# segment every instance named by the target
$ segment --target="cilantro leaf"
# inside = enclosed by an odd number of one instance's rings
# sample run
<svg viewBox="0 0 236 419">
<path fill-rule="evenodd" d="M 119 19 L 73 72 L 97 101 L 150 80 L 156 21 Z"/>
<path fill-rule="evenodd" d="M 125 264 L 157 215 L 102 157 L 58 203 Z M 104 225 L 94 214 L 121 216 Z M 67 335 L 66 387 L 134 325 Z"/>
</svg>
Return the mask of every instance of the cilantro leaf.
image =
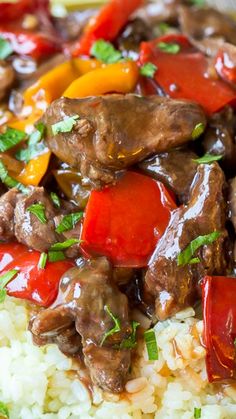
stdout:
<svg viewBox="0 0 236 419">
<path fill-rule="evenodd" d="M 54 192 L 51 192 L 50 196 L 52 201 L 54 202 L 52 203 L 56 206 L 54 207 L 60 208 L 61 204 L 59 196 Z"/>
<path fill-rule="evenodd" d="M 23 161 L 28 162 L 32 159 L 43 153 L 47 151 L 48 149 L 44 143 L 43 141 L 40 141 L 42 138 L 44 134 L 45 129 L 45 125 L 41 123 L 36 124 L 36 129 L 30 136 L 28 142 L 28 147 L 20 150 L 15 154 L 15 156 L 19 161 Z"/>
<path fill-rule="evenodd" d="M 8 171 L 5 166 L 2 160 L 0 158 L 0 180 L 9 188 L 13 188 L 15 187 L 23 193 L 28 193 L 28 188 L 19 182 L 18 182 L 10 176 L 9 177 Z"/>
<path fill-rule="evenodd" d="M 208 153 L 205 154 L 205 155 L 197 159 L 193 159 L 193 161 L 199 164 L 206 164 L 211 163 L 215 161 L 219 161 L 224 156 L 220 155 L 212 155 Z"/>
<path fill-rule="evenodd" d="M 162 22 L 158 25 L 158 28 L 163 35 L 167 33 L 169 31 L 170 27 L 170 25 L 166 24 L 168 23 Z"/>
<path fill-rule="evenodd" d="M 6 404 L 0 401 L 0 415 L 1 415 L 5 418 L 9 418 L 9 411 L 6 405 L 4 405 Z"/>
<path fill-rule="evenodd" d="M 16 145 L 22 141 L 26 136 L 27 135 L 23 132 L 19 130 L 11 128 L 8 127 L 4 133 L 0 134 L 0 152 L 4 152 L 8 150 Z"/>
<path fill-rule="evenodd" d="M 155 333 L 153 329 L 150 329 L 146 331 L 145 330 L 144 337 L 147 349 L 148 355 L 148 359 L 151 360 L 158 360 L 159 356 L 158 346 L 157 345 Z"/>
<path fill-rule="evenodd" d="M 62 220 L 57 227 L 56 230 L 57 233 L 62 233 L 66 231 L 68 231 L 75 227 L 75 226 L 78 222 L 83 216 L 83 212 L 77 212 L 75 213 L 69 214 L 64 216 Z"/>
<path fill-rule="evenodd" d="M 192 132 L 191 136 L 194 141 L 196 139 L 204 132 L 205 128 L 205 127 L 203 123 L 198 123 L 194 128 Z"/>
<path fill-rule="evenodd" d="M 199 236 L 190 242 L 190 243 L 182 252 L 178 254 L 177 259 L 177 265 L 180 266 L 184 266 L 189 263 L 193 263 L 193 259 L 195 263 L 199 262 L 199 259 L 197 258 L 192 259 L 192 257 L 197 250 L 202 246 L 211 244 L 219 238 L 221 234 L 221 233 L 216 231 L 209 234 L 201 236 Z"/>
<path fill-rule="evenodd" d="M 35 203 L 37 204 L 33 204 L 27 208 L 28 209 L 26 210 L 35 215 L 42 224 L 46 224 L 47 223 L 47 219 L 45 213 L 45 205 L 41 203 Z"/>
<path fill-rule="evenodd" d="M 134 348 L 137 344 L 136 339 L 136 331 L 140 323 L 136 322 L 137 321 L 132 321 L 132 326 L 131 324 L 132 330 L 131 334 L 128 338 L 123 340 L 120 346 L 120 348 L 125 348 L 130 349 Z"/>
<path fill-rule="evenodd" d="M 59 133 L 71 132 L 71 131 L 73 127 L 76 123 L 76 120 L 79 119 L 79 115 L 74 115 L 70 117 L 67 117 L 64 119 L 56 123 L 51 126 L 53 135 L 55 135 Z"/>
<path fill-rule="evenodd" d="M 106 41 L 102 39 L 98 40 L 98 41 L 94 42 L 91 48 L 90 53 L 92 55 L 96 58 L 108 64 L 116 63 L 122 59 L 122 53 L 114 48 L 114 47 L 111 43 Z"/>
<path fill-rule="evenodd" d="M 11 45 L 10 42 L 5 39 L 1 37 L 0 38 L 0 59 L 3 60 L 4 60 L 13 53 L 13 50 Z"/>
<path fill-rule="evenodd" d="M 160 42 L 157 45 L 157 47 L 162 51 L 171 54 L 177 54 L 180 50 L 180 45 L 176 43 L 172 43 Z"/>
<path fill-rule="evenodd" d="M 75 244 L 80 243 L 81 243 L 81 240 L 77 239 L 69 239 L 63 242 L 60 242 L 56 243 L 51 246 L 50 251 L 59 251 L 64 250 L 70 247 Z"/>
<path fill-rule="evenodd" d="M 111 318 L 112 319 L 114 323 L 114 327 L 107 331 L 104 335 L 100 344 L 100 346 L 103 346 L 104 343 L 107 338 L 120 331 L 121 329 L 121 324 L 120 320 L 116 317 L 114 315 L 111 311 L 107 305 L 106 306 L 105 304 L 104 309 Z"/>
<path fill-rule="evenodd" d="M 140 69 L 140 74 L 147 77 L 152 78 L 153 78 L 155 73 L 157 70 L 158 69 L 156 65 L 150 62 L 145 63 Z"/>
<path fill-rule="evenodd" d="M 0 276 L 0 303 L 2 303 L 4 301 L 7 294 L 5 287 L 8 283 L 9 282 L 13 279 L 18 272 L 18 270 L 17 269 L 13 269 Z"/>
<path fill-rule="evenodd" d="M 49 262 L 54 262 L 58 261 L 65 260 L 65 256 L 63 252 L 64 251 L 50 251 L 49 250 L 48 255 Z"/>
</svg>

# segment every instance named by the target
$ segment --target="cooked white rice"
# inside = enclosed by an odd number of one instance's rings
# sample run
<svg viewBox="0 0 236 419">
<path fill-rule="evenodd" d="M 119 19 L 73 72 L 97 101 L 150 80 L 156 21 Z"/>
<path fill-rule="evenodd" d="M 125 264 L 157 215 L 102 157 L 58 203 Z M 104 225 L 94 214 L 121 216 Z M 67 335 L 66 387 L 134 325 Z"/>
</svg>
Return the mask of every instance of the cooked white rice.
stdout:
<svg viewBox="0 0 236 419">
<path fill-rule="evenodd" d="M 201 408 L 201 419 L 217 419 L 236 418 L 236 386 L 213 386 L 208 384 L 205 369 L 205 350 L 201 344 L 202 328 L 202 321 L 195 319 L 193 309 L 188 309 L 180 313 L 173 319 L 157 324 L 155 328 L 156 336 L 159 348 L 159 360 L 154 362 L 148 361 L 145 345 L 139 344 L 140 361 L 132 368 L 133 379 L 127 383 L 125 396 L 114 396 L 103 394 L 99 389 L 95 389 L 92 396 L 85 385 L 77 379 L 73 378 L 73 374 L 68 374 L 68 370 L 76 369 L 71 360 L 62 355 L 54 344 L 41 348 L 32 345 L 31 334 L 27 331 L 28 321 L 28 314 L 26 306 L 19 300 L 7 297 L 0 309 L 0 400 L 8 406 L 11 419 L 87 419 L 92 417 L 106 419 L 126 419 L 130 418 L 141 419 L 194 419 L 194 407 Z"/>
</svg>

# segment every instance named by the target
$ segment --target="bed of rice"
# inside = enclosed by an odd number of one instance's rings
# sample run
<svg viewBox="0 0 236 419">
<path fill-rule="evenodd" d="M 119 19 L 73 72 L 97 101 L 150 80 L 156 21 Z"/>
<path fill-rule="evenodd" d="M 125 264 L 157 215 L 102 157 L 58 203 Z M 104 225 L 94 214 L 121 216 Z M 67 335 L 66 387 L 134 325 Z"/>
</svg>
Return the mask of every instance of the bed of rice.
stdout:
<svg viewBox="0 0 236 419">
<path fill-rule="evenodd" d="M 205 351 L 201 344 L 202 326 L 202 321 L 195 319 L 193 309 L 188 309 L 180 313 L 174 318 L 168 321 L 157 324 L 155 328 L 156 336 L 159 348 L 159 360 L 154 362 L 148 361 L 145 345 L 139 344 L 140 357 L 132 371 L 133 377 L 126 385 L 126 394 L 121 397 L 104 394 L 98 389 L 94 389 L 92 396 L 83 383 L 66 372 L 75 368 L 70 360 L 60 353 L 55 345 L 50 345 L 43 348 L 36 347 L 32 343 L 30 334 L 27 330 L 28 314 L 26 306 L 20 301 L 7 297 L 0 309 L 0 400 L 8 405 L 11 419 L 86 419 L 92 417 L 106 419 L 126 419 L 130 418 L 141 419 L 194 419 L 194 407 L 201 408 L 201 419 L 215 419 L 236 418 L 236 386 L 212 386 L 207 383 L 205 367 Z"/>
</svg>

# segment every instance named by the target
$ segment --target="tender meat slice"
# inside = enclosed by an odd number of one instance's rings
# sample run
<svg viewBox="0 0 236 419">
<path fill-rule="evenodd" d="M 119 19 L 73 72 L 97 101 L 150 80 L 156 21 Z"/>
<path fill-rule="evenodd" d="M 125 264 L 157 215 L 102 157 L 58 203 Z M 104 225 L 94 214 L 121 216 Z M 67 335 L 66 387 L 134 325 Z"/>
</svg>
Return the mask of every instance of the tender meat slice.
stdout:
<svg viewBox="0 0 236 419">
<path fill-rule="evenodd" d="M 56 211 L 53 206 L 52 202 L 42 187 L 38 187 L 33 189 L 28 195 L 19 194 L 18 197 L 15 209 L 14 217 L 15 227 L 15 235 L 17 240 L 22 243 L 33 249 L 43 252 L 48 250 L 52 244 L 59 240 L 55 232 L 55 227 L 53 219 L 56 214 Z M 38 204 L 39 203 L 43 204 L 45 208 L 45 213 L 47 221 L 44 225 L 35 215 L 27 210 L 27 208 L 34 204 Z"/>
<path fill-rule="evenodd" d="M 197 164 L 192 160 L 197 158 L 197 155 L 188 149 L 173 149 L 168 152 L 156 155 L 140 163 L 138 167 L 146 174 L 162 182 L 176 194 L 181 203 L 186 203 L 188 200 L 190 187 L 197 169 Z"/>
<path fill-rule="evenodd" d="M 123 31 L 118 38 L 117 41 L 118 48 L 126 54 L 135 58 L 137 58 L 139 53 L 140 43 L 143 41 L 147 41 L 153 38 L 154 34 L 152 29 L 150 25 L 142 19 L 137 18 L 127 23 Z"/>
<path fill-rule="evenodd" d="M 150 293 L 155 299 L 155 308 L 157 317 L 162 320 L 172 315 L 177 311 L 192 302 L 196 292 L 197 282 L 206 274 L 223 275 L 227 273 L 228 263 L 226 259 L 226 253 L 227 233 L 225 229 L 225 204 L 222 192 L 224 181 L 224 176 L 222 171 L 216 162 L 211 165 L 199 165 L 191 190 L 189 204 L 178 208 L 173 214 L 166 231 L 160 240 L 157 246 L 148 268 L 145 279 L 145 283 L 146 291 Z M 200 258 L 201 262 L 196 264 L 190 264 L 178 266 L 177 261 L 178 254 L 186 248 L 192 240 L 199 236 L 212 233 L 213 231 L 217 231 L 221 233 L 220 237 L 210 245 L 202 246 L 198 252 L 194 255 Z"/>
<path fill-rule="evenodd" d="M 233 109 L 230 107 L 225 107 L 222 111 L 213 115 L 209 120 L 208 127 L 204 135 L 204 138 L 202 143 L 204 151 L 211 154 L 216 155 L 223 155 L 222 164 L 225 172 L 231 176 L 234 176 L 236 173 L 235 167 L 236 163 L 236 118 Z"/>
<path fill-rule="evenodd" d="M 36 342 L 41 338 L 53 338 L 55 343 L 55 337 L 60 340 L 61 331 L 71 328 L 73 321 L 77 332 L 82 340 L 83 352 L 85 364 L 89 368 L 91 377 L 94 383 L 98 385 L 104 390 L 115 392 L 121 392 L 124 386 L 126 377 L 130 363 L 130 350 L 120 348 L 121 342 L 130 335 L 131 329 L 128 314 L 128 302 L 126 296 L 121 293 L 111 281 L 112 277 L 112 270 L 108 261 L 104 258 L 99 258 L 94 260 L 83 262 L 80 267 L 73 268 L 66 273 L 61 279 L 59 295 L 56 301 L 52 307 L 41 312 L 32 320 L 30 328 Z M 120 331 L 111 335 L 103 342 L 104 335 L 114 327 L 114 322 L 108 313 L 106 307 L 120 322 Z"/>
<path fill-rule="evenodd" d="M 87 176 L 93 181 L 103 181 L 107 183 L 114 181 L 116 173 L 152 154 L 166 151 L 172 148 L 183 144 L 190 140 L 193 129 L 199 123 L 206 123 L 205 116 L 199 105 L 187 101 L 175 100 L 155 96 L 143 97 L 130 94 L 126 95 L 110 95 L 79 99 L 72 99 L 62 98 L 52 103 L 47 110 L 42 120 L 47 126 L 47 142 L 49 147 L 59 158 L 80 170 L 83 176 Z M 70 132 L 53 135 L 51 126 L 68 116 L 79 115 L 80 117 Z"/>
<path fill-rule="evenodd" d="M 18 189 L 10 189 L 9 191 L 4 194 L 0 197 L 0 240 L 3 241 L 8 241 L 14 239 L 14 211 L 16 203 L 18 193 Z"/>
<path fill-rule="evenodd" d="M 233 44 L 236 44 L 236 24 L 235 20 L 228 15 L 218 11 L 218 10 L 211 8 L 202 8 L 194 7 L 190 8 L 183 6 L 179 7 L 179 20 L 182 32 L 186 34 L 191 38 L 198 40 L 210 37 L 219 37 L 224 39 L 224 40 Z"/>
<path fill-rule="evenodd" d="M 156 24 L 164 21 L 170 23 L 177 23 L 178 15 L 178 7 L 184 2 L 181 0 L 159 0 L 154 2 L 147 2 L 143 8 L 139 8 L 135 15 L 143 19 L 152 27 Z"/>
<path fill-rule="evenodd" d="M 229 202 L 230 218 L 233 224 L 236 233 L 236 177 L 232 179 L 231 180 L 229 183 Z"/>
<path fill-rule="evenodd" d="M 15 79 L 15 74 L 13 69 L 11 65 L 5 61 L 4 60 L 0 60 L 0 100 L 2 100 L 8 92 L 9 90 L 13 84 Z"/>
</svg>

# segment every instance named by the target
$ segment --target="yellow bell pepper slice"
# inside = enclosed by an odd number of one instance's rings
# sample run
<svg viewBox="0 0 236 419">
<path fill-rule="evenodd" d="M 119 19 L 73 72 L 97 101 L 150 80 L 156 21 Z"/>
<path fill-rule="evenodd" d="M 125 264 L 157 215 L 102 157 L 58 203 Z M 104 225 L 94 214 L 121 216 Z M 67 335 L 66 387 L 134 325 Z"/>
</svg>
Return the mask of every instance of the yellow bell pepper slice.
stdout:
<svg viewBox="0 0 236 419">
<path fill-rule="evenodd" d="M 139 74 L 138 68 L 136 63 L 132 61 L 128 61 L 107 65 L 106 67 L 95 70 L 84 75 L 73 81 L 69 87 L 65 91 L 62 95 L 68 98 L 80 98 L 82 97 L 99 95 L 111 92 L 128 93 L 133 91 L 138 80 Z"/>
<path fill-rule="evenodd" d="M 22 171 L 17 177 L 15 177 L 18 181 L 25 185 L 30 185 L 37 186 L 40 182 L 46 172 L 48 167 L 51 154 L 51 153 L 52 152 L 48 151 L 43 154 L 42 154 L 31 160 L 29 162 Z"/>
<path fill-rule="evenodd" d="M 24 95 L 24 102 L 25 106 L 35 106 L 40 109 L 45 110 L 48 104 L 49 104 L 54 100 L 60 97 L 65 89 L 76 79 L 80 76 L 86 73 L 94 70 L 102 66 L 102 62 L 94 59 L 84 60 L 77 58 L 65 62 L 59 65 L 48 72 L 38 79 L 35 83 L 25 90 Z"/>
</svg>

